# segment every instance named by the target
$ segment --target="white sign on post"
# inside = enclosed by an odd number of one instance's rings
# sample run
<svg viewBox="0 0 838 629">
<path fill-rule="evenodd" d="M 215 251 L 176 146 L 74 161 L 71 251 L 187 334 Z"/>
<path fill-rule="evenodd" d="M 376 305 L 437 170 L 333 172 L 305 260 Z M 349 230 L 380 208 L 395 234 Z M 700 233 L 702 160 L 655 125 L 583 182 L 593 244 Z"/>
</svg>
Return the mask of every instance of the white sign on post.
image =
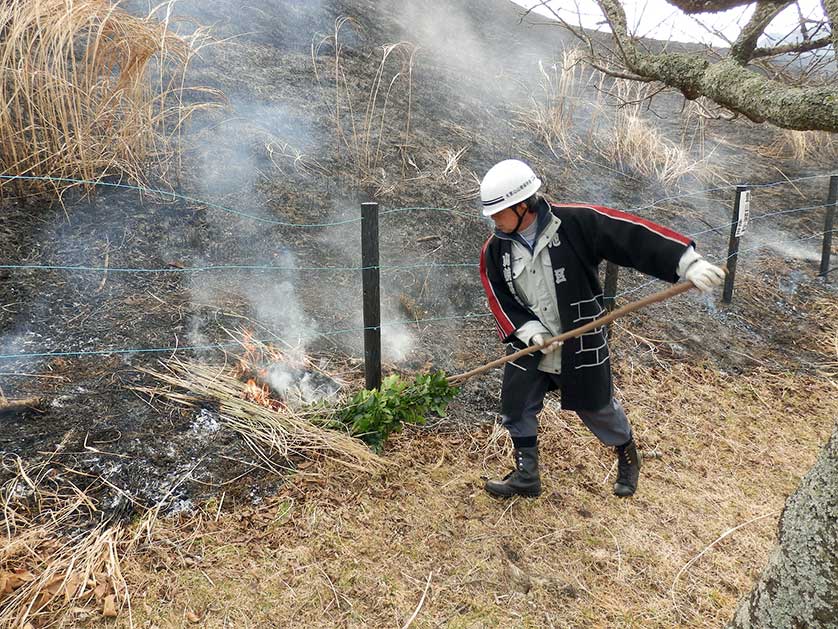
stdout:
<svg viewBox="0 0 838 629">
<path fill-rule="evenodd" d="M 737 227 L 735 234 L 737 238 L 743 235 L 747 227 L 750 216 L 750 211 L 751 191 L 749 190 L 743 192 L 740 198 Z"/>
</svg>

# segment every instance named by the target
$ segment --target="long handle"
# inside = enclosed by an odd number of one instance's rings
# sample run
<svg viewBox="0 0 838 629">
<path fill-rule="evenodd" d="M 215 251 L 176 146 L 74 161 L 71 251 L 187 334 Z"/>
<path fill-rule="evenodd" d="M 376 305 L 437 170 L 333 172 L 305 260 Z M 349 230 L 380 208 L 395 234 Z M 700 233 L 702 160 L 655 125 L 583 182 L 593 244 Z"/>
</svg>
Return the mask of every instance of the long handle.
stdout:
<svg viewBox="0 0 838 629">
<path fill-rule="evenodd" d="M 457 385 L 474 376 L 485 372 L 527 355 L 534 353 L 549 345 L 557 342 L 561 343 L 609 323 L 623 316 L 653 303 L 663 301 L 692 289 L 695 285 L 691 281 L 686 281 L 675 285 L 617 309 L 602 317 L 592 321 L 578 328 L 551 338 L 540 345 L 531 346 L 467 372 L 446 378 L 450 385 Z"/>
</svg>

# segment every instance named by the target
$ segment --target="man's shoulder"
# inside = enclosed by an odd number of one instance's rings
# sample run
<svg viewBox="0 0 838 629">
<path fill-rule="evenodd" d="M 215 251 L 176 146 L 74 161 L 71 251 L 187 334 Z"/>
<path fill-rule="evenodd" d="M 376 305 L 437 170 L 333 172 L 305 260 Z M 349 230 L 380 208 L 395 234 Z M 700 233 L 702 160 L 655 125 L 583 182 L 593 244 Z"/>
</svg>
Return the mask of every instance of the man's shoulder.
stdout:
<svg viewBox="0 0 838 629">
<path fill-rule="evenodd" d="M 496 234 L 492 233 L 485 241 L 481 249 L 485 251 L 490 250 L 497 250 L 502 246 L 504 242 L 511 242 L 509 239 L 501 238 Z"/>
<path fill-rule="evenodd" d="M 553 214 L 561 218 L 565 216 L 578 216 L 610 209 L 596 204 L 572 203 L 560 203 L 550 202 L 550 207 Z"/>
<path fill-rule="evenodd" d="M 554 203 L 550 202 L 550 207 L 552 214 L 560 220 L 564 229 L 589 225 L 592 219 L 601 208 L 597 205 L 577 203 Z"/>
<path fill-rule="evenodd" d="M 493 257 L 498 254 L 500 247 L 501 240 L 495 234 L 491 234 L 484 243 L 481 248 L 481 258 Z"/>
</svg>

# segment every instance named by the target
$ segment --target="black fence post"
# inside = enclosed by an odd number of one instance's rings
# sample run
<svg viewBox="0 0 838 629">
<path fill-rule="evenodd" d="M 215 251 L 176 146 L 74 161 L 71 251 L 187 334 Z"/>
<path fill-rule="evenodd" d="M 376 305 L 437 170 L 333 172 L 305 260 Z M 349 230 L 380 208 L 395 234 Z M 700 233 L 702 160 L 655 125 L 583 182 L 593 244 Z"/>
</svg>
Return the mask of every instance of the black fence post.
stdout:
<svg viewBox="0 0 838 629">
<path fill-rule="evenodd" d="M 733 208 L 731 229 L 726 264 L 728 269 L 722 297 L 724 303 L 731 303 L 738 257 L 740 237 L 744 232 L 749 217 L 750 193 L 746 185 L 737 185 L 735 200 Z"/>
<path fill-rule="evenodd" d="M 379 388 L 381 383 L 381 354 L 380 297 L 379 240 L 379 205 L 374 202 L 361 203 L 362 213 L 361 233 L 362 245 L 362 268 L 364 339 L 364 349 L 366 388 L 370 390 Z"/>
<path fill-rule="evenodd" d="M 834 220 L 838 198 L 838 175 L 832 175 L 830 179 L 824 228 L 824 234 L 821 263 L 818 275 L 824 277 L 825 281 L 828 280 L 832 243 L 832 235 L 834 228 Z"/>
<path fill-rule="evenodd" d="M 608 312 L 613 310 L 615 306 L 616 294 L 618 279 L 619 266 L 609 261 L 606 265 L 604 288 L 604 304 Z"/>
</svg>

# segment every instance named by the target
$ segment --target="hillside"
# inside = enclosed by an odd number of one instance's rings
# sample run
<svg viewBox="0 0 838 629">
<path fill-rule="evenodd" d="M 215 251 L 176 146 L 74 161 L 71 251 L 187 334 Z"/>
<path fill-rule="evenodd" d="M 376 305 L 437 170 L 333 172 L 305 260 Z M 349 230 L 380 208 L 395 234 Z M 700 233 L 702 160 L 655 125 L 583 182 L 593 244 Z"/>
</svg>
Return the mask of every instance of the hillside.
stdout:
<svg viewBox="0 0 838 629">
<path fill-rule="evenodd" d="M 178 197 L 101 186 L 89 200 L 70 190 L 62 205 L 3 189 L 0 240 L 4 266 L 41 265 L 51 269 L 0 269 L 0 394 L 10 399 L 37 396 L 49 401 L 40 411 L 2 417 L 3 482 L 30 468 L 56 487 L 77 486 L 96 502 L 93 520 L 127 525 L 156 504 L 168 515 L 122 566 L 131 591 L 133 626 L 184 626 L 192 613 L 203 626 L 404 626 L 417 609 L 413 626 L 718 627 L 731 613 L 767 556 L 785 498 L 815 458 L 838 413 L 834 389 L 835 287 L 816 276 L 829 167 L 819 158 L 797 159 L 771 130 L 739 120 L 699 120 L 677 95 L 661 94 L 637 112 L 646 123 L 634 139 L 660 135 L 688 145 L 682 176 L 661 182 L 616 149 L 621 110 L 604 93 L 614 86 L 580 72 L 562 102 L 571 107 L 564 151 L 545 141 L 536 113 L 562 95 L 551 81 L 570 39 L 506 1 L 406 2 L 255 0 L 244 6 L 224 0 L 192 1 L 175 4 L 175 13 L 212 29 L 215 40 L 190 67 L 189 82 L 223 92 L 224 106 L 196 117 L 187 132 L 181 172 L 166 184 L 149 178 L 148 187 L 174 191 Z M 157 385 L 147 373 L 181 346 L 203 363 L 219 365 L 238 350 L 229 333 L 243 329 L 303 354 L 350 390 L 362 385 L 359 203 L 372 198 L 381 205 L 382 321 L 386 371 L 406 374 L 433 368 L 456 374 L 502 355 L 475 268 L 481 245 L 491 232 L 476 206 L 478 180 L 492 164 L 507 157 L 526 158 L 543 177 L 550 198 L 626 209 L 694 236 L 705 255 L 725 258 L 735 183 L 771 184 L 753 190 L 752 226 L 743 238 L 733 304 L 692 292 L 619 322 L 612 329 L 616 384 L 648 457 L 637 498 L 621 502 L 611 497 L 612 458 L 555 399 L 545 413 L 546 494 L 537 501 L 495 502 L 482 494 L 482 479 L 506 468 L 508 444 L 491 430 L 498 410 L 500 371 L 467 382 L 444 418 L 397 436 L 383 454 L 395 466 L 375 474 L 351 473 L 329 461 L 282 461 L 298 471 L 280 475 L 267 468 L 242 437 L 198 413 L 135 389 Z M 662 288 L 633 272 L 622 272 L 618 288 L 619 304 Z M 97 627 L 98 609 L 72 622 Z M 742 532 L 716 543 L 728 530 L 747 523 Z M 141 14 L 146 2 L 122 5 Z M 128 627 L 127 607 L 115 622 Z"/>
</svg>

